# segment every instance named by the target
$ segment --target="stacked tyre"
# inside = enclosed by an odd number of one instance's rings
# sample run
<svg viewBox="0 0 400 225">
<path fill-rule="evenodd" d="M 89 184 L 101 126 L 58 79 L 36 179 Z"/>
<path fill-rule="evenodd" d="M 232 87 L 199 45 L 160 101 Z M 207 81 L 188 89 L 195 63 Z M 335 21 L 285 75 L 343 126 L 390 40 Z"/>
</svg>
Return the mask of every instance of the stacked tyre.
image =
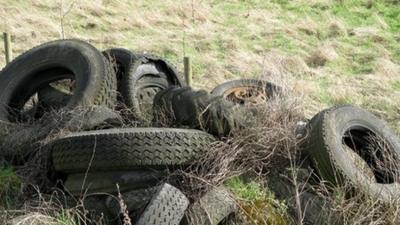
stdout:
<svg viewBox="0 0 400 225">
<path fill-rule="evenodd" d="M 5 124 L 25 124 L 29 128 L 10 133 L 2 138 L 0 155 L 13 163 L 22 163 L 40 148 L 47 153 L 43 158 L 51 165 L 49 174 L 54 181 L 62 180 L 62 188 L 74 199 L 83 198 L 85 208 L 103 214 L 108 224 L 120 224 L 127 214 L 138 224 L 173 224 L 188 223 L 189 206 L 189 201 L 180 190 L 164 181 L 169 172 L 182 168 L 203 156 L 205 152 L 216 139 L 213 135 L 199 129 L 150 127 L 154 120 L 153 100 L 158 93 L 172 87 L 182 89 L 185 85 L 176 69 L 168 62 L 154 55 L 140 54 L 123 49 L 112 49 L 101 52 L 88 43 L 78 40 L 58 40 L 41 45 L 30 50 L 19 56 L 2 70 L 0 76 L 0 120 Z M 227 205 L 226 210 L 214 215 L 212 224 L 221 220 L 233 211 L 232 202 L 220 200 L 219 205 Z M 211 196 L 224 196 L 228 195 L 226 191 L 210 192 Z M 61 134 L 55 138 L 51 134 L 64 129 L 68 130 L 67 134 Z M 202 213 L 202 221 L 209 221 L 207 215 Z M 42 147 L 42 140 L 52 139 Z M 54 114 L 63 115 L 59 119 Z M 199 206 L 194 205 L 189 208 L 194 209 Z M 14 146 L 18 142 L 18 151 Z M 135 128 L 132 124 L 140 126 Z"/>
</svg>

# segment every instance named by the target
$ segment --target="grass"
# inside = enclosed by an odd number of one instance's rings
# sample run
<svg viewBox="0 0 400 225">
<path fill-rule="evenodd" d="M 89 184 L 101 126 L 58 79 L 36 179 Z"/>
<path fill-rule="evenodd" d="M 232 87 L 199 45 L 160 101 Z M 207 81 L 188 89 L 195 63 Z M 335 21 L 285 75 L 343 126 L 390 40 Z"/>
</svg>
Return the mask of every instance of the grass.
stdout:
<svg viewBox="0 0 400 225">
<path fill-rule="evenodd" d="M 262 187 L 259 183 L 255 182 L 245 183 L 240 179 L 238 177 L 227 180 L 225 184 L 240 200 L 239 204 L 243 214 L 247 218 L 252 222 L 258 224 L 270 224 L 283 225 L 290 224 L 289 220 L 287 216 L 287 207 L 284 202 L 281 202 L 275 199 L 273 193 L 269 192 L 266 187 Z"/>
<path fill-rule="evenodd" d="M 62 212 L 57 216 L 56 217 L 56 222 L 60 225 L 79 225 L 79 221 L 78 223 L 74 217 L 63 212 Z"/>
<path fill-rule="evenodd" d="M 11 168 L 4 168 L 0 169 L 0 209 L 6 209 L 15 208 L 17 203 L 17 197 L 18 197 L 21 190 L 22 181 L 21 180 L 16 174 L 14 170 Z"/>
<path fill-rule="evenodd" d="M 88 41 L 101 49 L 113 47 L 123 47 L 141 52 L 146 51 L 161 55 L 174 63 L 182 70 L 182 57 L 187 55 L 193 58 L 194 87 L 209 89 L 226 80 L 245 77 L 257 77 L 270 80 L 276 80 L 283 75 L 291 86 L 303 96 L 306 116 L 310 117 L 325 107 L 346 103 L 357 104 L 370 110 L 389 122 L 396 132 L 400 134 L 399 114 L 400 110 L 400 6 L 397 1 L 383 0 L 372 1 L 366 0 L 339 1 L 329 0 L 296 1 L 282 0 L 265 1 L 261 0 L 238 0 L 224 1 L 220 0 L 190 1 L 179 0 L 153 1 L 146 0 L 132 1 L 125 0 L 105 1 L 76 1 L 65 18 L 64 30 L 67 38 L 80 38 Z M 12 32 L 15 56 L 41 43 L 61 37 L 60 18 L 60 2 L 68 9 L 70 2 L 49 0 L 29 1 L 0 0 L 1 7 L 0 12 L 0 30 Z M 278 210 L 277 214 L 281 216 L 280 203 L 276 206 L 274 197 L 258 183 L 244 183 L 236 178 L 225 183 L 247 204 L 253 205 L 260 201 L 260 208 Z M 5 208 L 14 208 L 16 203 L 15 195 L 20 192 L 21 180 L 11 168 L 0 169 L 0 185 L 1 205 Z M 57 218 L 61 224 L 73 224 L 67 215 L 60 214 Z M 5 66 L 4 57 L 0 57 L 0 67 Z M 0 48 L 0 55 L 4 54 L 4 49 Z"/>
<path fill-rule="evenodd" d="M 230 179 L 226 181 L 225 185 L 229 188 L 240 198 L 244 200 L 251 201 L 257 200 L 258 199 L 262 196 L 266 197 L 267 196 L 271 194 L 266 192 L 265 188 L 261 187 L 259 183 L 252 181 L 248 183 L 246 183 L 241 179 L 237 177 Z"/>
</svg>

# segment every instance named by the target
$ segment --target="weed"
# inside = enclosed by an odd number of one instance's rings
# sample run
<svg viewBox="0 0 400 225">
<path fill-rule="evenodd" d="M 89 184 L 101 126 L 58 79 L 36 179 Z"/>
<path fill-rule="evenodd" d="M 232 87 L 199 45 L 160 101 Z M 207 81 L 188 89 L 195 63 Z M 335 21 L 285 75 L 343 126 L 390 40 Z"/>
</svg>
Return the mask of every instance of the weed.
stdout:
<svg viewBox="0 0 400 225">
<path fill-rule="evenodd" d="M 17 199 L 19 195 L 21 188 L 22 183 L 21 179 L 17 176 L 13 168 L 2 168 L 0 171 L 0 207 L 3 208 L 14 208 L 17 204 Z"/>
</svg>

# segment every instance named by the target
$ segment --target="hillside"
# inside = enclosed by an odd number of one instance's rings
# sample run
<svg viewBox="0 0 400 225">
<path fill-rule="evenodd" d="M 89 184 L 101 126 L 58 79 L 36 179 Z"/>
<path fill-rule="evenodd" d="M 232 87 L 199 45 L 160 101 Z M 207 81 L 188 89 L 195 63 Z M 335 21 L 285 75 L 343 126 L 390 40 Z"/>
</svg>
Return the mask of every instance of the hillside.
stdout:
<svg viewBox="0 0 400 225">
<path fill-rule="evenodd" d="M 247 1 L 243 0 L 223 1 L 151 1 L 147 0 L 133 1 L 109 1 L 105 0 L 87 1 L 63 1 L 41 0 L 23 1 L 1 0 L 0 19 L 0 30 L 8 30 L 14 35 L 14 56 L 42 42 L 61 38 L 79 38 L 89 41 L 98 47 L 104 49 L 117 46 L 134 50 L 156 53 L 165 57 L 182 68 L 182 56 L 187 55 L 193 57 L 195 86 L 201 88 L 209 88 L 225 80 L 241 77 L 261 76 L 271 80 L 284 75 L 284 80 L 290 81 L 295 90 L 303 93 L 309 104 L 307 108 L 310 116 L 324 106 L 342 103 L 353 103 L 372 109 L 394 123 L 399 131 L 400 124 L 393 122 L 398 116 L 400 101 L 398 97 L 400 90 L 400 4 L 396 1 L 369 1 L 365 0 L 347 1 L 316 0 L 310 1 Z M 4 66 L 4 58 L 0 57 L 0 66 Z"/>
</svg>

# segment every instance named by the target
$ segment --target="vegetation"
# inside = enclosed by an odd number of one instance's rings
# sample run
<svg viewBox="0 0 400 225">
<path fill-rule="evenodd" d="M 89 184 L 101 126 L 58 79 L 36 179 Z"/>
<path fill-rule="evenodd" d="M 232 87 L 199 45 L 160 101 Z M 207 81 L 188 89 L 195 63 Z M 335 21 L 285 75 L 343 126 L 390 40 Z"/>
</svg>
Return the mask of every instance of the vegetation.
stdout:
<svg viewBox="0 0 400 225">
<path fill-rule="evenodd" d="M 331 0 L 232 0 L 228 1 L 218 0 L 191 1 L 177 0 L 154 1 L 148 0 L 131 1 L 127 0 L 65 1 L 40 0 L 30 1 L 0 0 L 0 19 L 0 29 L 12 33 L 14 42 L 14 56 L 40 43 L 59 38 L 79 38 L 87 40 L 100 48 L 123 47 L 141 52 L 152 52 L 165 57 L 182 69 L 181 61 L 184 55 L 192 57 L 195 87 L 209 89 L 228 79 L 253 77 L 282 82 L 277 84 L 291 87 L 297 96 L 303 97 L 305 113 L 308 118 L 327 106 L 349 103 L 359 105 L 372 111 L 387 121 L 400 135 L 400 3 L 395 0 L 353 0 L 349 1 Z M 287 224 L 287 202 L 278 200 L 263 184 L 254 182 L 246 183 L 235 177 L 225 183 L 237 196 L 245 214 L 252 224 Z M 358 217 L 360 224 L 391 224 L 386 221 L 380 221 L 386 214 L 372 210 L 373 214 L 361 210 L 366 206 L 357 199 L 349 203 L 341 195 L 332 203 L 338 212 L 348 211 L 354 219 L 347 224 L 355 224 Z M 12 168 L 2 168 L 0 172 L 0 208 L 13 209 L 16 205 L 18 195 L 21 191 L 21 180 Z M 62 212 L 54 219 L 61 224 L 76 224 L 73 216 Z M 367 209 L 387 210 L 375 204 L 369 203 Z M 5 65 L 4 57 L 0 57 L 0 67 Z M 388 212 L 398 213 L 392 207 Z M 5 49 L 0 49 L 1 56 Z"/>
<path fill-rule="evenodd" d="M 19 194 L 21 187 L 22 182 L 20 178 L 16 175 L 13 169 L 9 168 L 2 168 L 0 171 L 0 209 L 4 209 L 4 208 L 8 209 L 13 208 L 16 206 L 17 197 Z"/>
</svg>

